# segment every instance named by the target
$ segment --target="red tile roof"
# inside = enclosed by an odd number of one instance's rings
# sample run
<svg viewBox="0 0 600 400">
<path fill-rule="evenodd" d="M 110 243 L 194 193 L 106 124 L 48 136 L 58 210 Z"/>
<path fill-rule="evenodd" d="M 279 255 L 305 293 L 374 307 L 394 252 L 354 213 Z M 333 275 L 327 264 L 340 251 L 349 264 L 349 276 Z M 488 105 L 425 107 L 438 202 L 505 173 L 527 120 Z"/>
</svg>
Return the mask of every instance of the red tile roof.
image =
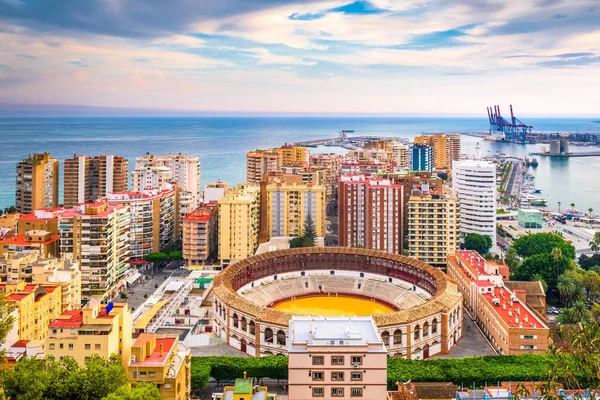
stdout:
<svg viewBox="0 0 600 400">
<path fill-rule="evenodd" d="M 515 302 L 511 301 L 512 293 L 504 287 L 499 288 L 497 287 L 493 289 L 493 293 L 482 294 L 482 296 L 493 308 L 499 317 L 511 328 L 516 328 L 522 326 L 524 328 L 544 328 L 543 324 L 538 320 L 532 312 L 519 301 Z M 494 306 L 493 304 L 493 298 L 500 299 L 500 306 Z"/>
<path fill-rule="evenodd" d="M 83 312 L 80 310 L 65 310 L 60 316 L 60 317 L 52 321 L 49 325 L 49 327 L 68 328 L 75 328 L 80 327 L 83 323 Z"/>
<path fill-rule="evenodd" d="M 174 337 L 167 338 L 156 338 L 156 346 L 152 352 L 143 362 L 139 362 L 131 363 L 130 366 L 141 366 L 160 365 L 164 365 L 167 360 L 169 355 L 173 348 L 177 339 Z M 142 345 L 150 339 L 147 337 L 141 337 L 137 339 L 133 346 L 138 347 Z M 161 343 L 163 345 L 163 349 L 162 356 L 160 354 L 160 347 Z"/>
<path fill-rule="evenodd" d="M 26 234 L 21 234 L 0 240 L 0 244 L 15 245 L 25 246 L 34 245 L 45 245 L 50 244 L 56 242 L 60 240 L 60 236 L 55 234 L 51 235 L 51 239 L 44 241 L 33 241 L 27 240 Z"/>
<path fill-rule="evenodd" d="M 14 348 L 26 347 L 27 343 L 29 343 L 30 340 L 18 340 L 18 341 L 14 343 L 11 347 Z"/>
</svg>

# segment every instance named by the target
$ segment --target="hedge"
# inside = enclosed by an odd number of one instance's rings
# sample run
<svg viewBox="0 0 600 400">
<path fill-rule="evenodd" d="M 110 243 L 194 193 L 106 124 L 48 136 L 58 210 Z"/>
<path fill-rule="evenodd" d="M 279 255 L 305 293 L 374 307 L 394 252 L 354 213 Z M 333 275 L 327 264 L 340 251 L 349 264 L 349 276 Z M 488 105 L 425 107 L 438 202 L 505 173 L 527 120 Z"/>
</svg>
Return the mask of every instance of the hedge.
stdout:
<svg viewBox="0 0 600 400">
<path fill-rule="evenodd" d="M 412 360 L 397 358 L 389 358 L 387 374 L 388 387 L 392 389 L 396 387 L 396 382 L 408 381 L 419 382 L 452 382 L 458 385 L 472 386 L 474 384 L 479 387 L 499 381 L 540 381 L 546 374 L 552 356 L 524 354 L 524 355 L 470 357 L 457 359 L 444 359 Z M 259 378 L 288 379 L 288 358 L 283 356 L 273 356 L 261 358 L 221 357 L 193 357 L 191 370 L 192 378 L 192 387 L 196 389 L 205 387 L 211 377 L 218 381 L 225 380 L 233 380 L 242 376 L 245 370 L 248 377 Z"/>
</svg>

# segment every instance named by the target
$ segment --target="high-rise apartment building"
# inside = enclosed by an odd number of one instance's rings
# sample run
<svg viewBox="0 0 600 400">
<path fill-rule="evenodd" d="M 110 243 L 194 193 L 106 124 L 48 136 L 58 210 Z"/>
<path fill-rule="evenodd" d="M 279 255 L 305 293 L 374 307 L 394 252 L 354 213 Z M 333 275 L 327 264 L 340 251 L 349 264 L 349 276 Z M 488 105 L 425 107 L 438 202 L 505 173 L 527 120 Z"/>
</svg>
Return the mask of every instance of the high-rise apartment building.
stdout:
<svg viewBox="0 0 600 400">
<path fill-rule="evenodd" d="M 433 154 L 431 146 L 425 145 L 415 144 L 412 149 L 412 165 L 411 170 L 416 171 L 423 171 L 432 172 L 433 164 Z"/>
<path fill-rule="evenodd" d="M 46 342 L 46 354 L 60 360 L 68 356 L 74 358 L 80 365 L 84 365 L 86 358 L 96 354 L 107 359 L 113 354 L 119 355 L 124 365 L 129 365 L 131 353 L 132 333 L 132 318 L 127 303 L 111 303 L 107 305 L 101 303 L 100 299 L 93 299 L 80 310 L 65 311 L 46 325 L 48 332 L 48 338 Z"/>
<path fill-rule="evenodd" d="M 198 157 L 190 156 L 180 153 L 179 154 L 157 155 L 146 153 L 144 156 L 136 158 L 135 170 L 132 173 L 132 191 L 139 192 L 148 188 L 166 189 L 165 185 L 168 183 L 176 183 L 181 187 L 182 191 L 188 193 L 191 199 L 190 212 L 200 204 L 201 200 L 201 188 L 200 184 L 201 174 L 201 163 Z"/>
<path fill-rule="evenodd" d="M 217 200 L 202 206 L 183 218 L 183 236 L 182 247 L 183 259 L 188 267 L 192 269 L 196 266 L 205 265 L 211 260 L 216 258 L 218 251 L 218 221 Z"/>
<path fill-rule="evenodd" d="M 461 158 L 461 138 L 460 134 L 446 134 L 446 145 L 447 161 L 446 161 L 448 168 L 452 168 L 453 161 L 459 161 Z"/>
<path fill-rule="evenodd" d="M 444 169 L 449 167 L 447 161 L 448 154 L 447 151 L 447 137 L 443 134 L 431 134 L 429 135 L 421 135 L 414 138 L 414 143 L 418 145 L 426 145 L 432 148 L 432 160 L 433 168 L 438 169 Z"/>
<path fill-rule="evenodd" d="M 302 235 L 304 222 L 310 216 L 315 225 L 316 233 L 320 238 L 326 235 L 326 191 L 324 186 L 310 184 L 286 184 L 277 183 L 266 185 L 266 203 L 259 213 L 266 215 L 266 226 L 261 226 L 261 230 L 265 229 L 267 237 L 289 236 L 296 237 Z"/>
<path fill-rule="evenodd" d="M 247 181 L 248 183 L 259 184 L 263 175 L 271 171 L 280 171 L 283 164 L 281 153 L 273 149 L 268 149 L 264 150 L 259 149 L 247 152 L 246 157 Z"/>
<path fill-rule="evenodd" d="M 477 159 L 455 161 L 453 165 L 453 193 L 460 203 L 460 234 L 474 233 L 490 236 L 492 240 L 493 249 L 496 245 L 496 171 L 495 164 Z"/>
<path fill-rule="evenodd" d="M 218 201 L 221 197 L 223 197 L 229 189 L 229 185 L 226 182 L 219 181 L 213 182 L 205 185 L 203 194 L 204 198 L 203 200 L 204 204 L 208 204 L 214 201 Z"/>
<path fill-rule="evenodd" d="M 394 139 L 390 143 L 390 148 L 392 156 L 392 160 L 396 162 L 397 166 L 403 168 L 409 168 L 409 149 L 407 145 L 399 142 Z"/>
<path fill-rule="evenodd" d="M 106 201 L 79 205 L 72 209 L 66 210 L 59 215 L 60 242 L 61 254 L 66 258 L 80 263 L 82 274 L 82 298 L 85 302 L 93 298 L 110 299 L 114 297 L 125 287 L 124 280 L 126 272 L 129 268 L 130 252 L 130 242 L 129 238 L 130 222 L 129 207 L 121 205 L 108 205 Z"/>
<path fill-rule="evenodd" d="M 309 148 L 288 144 L 282 146 L 274 149 L 277 152 L 281 155 L 281 160 L 282 166 L 289 166 L 308 167 L 310 155 L 310 151 Z"/>
<path fill-rule="evenodd" d="M 340 246 L 346 246 L 350 247 L 359 245 L 365 248 L 382 250 L 393 253 L 401 254 L 403 246 L 403 186 L 395 183 L 389 179 L 367 177 L 360 175 L 342 176 L 339 180 L 338 209 L 339 215 L 338 237 Z"/>
<path fill-rule="evenodd" d="M 111 205 L 120 205 L 128 207 L 130 216 L 130 229 L 129 233 L 130 243 L 129 251 L 131 259 L 140 260 L 150 253 L 158 251 L 175 243 L 181 236 L 179 193 L 179 185 L 166 185 L 171 189 L 145 189 L 140 192 L 129 192 L 111 193 L 105 199 Z"/>
<path fill-rule="evenodd" d="M 35 210 L 41 208 L 55 208 L 59 203 L 59 161 L 51 158 L 49 153 L 29 155 L 30 156 L 17 164 L 16 169 L 16 178 L 15 205 L 17 212 L 24 214 L 31 213 Z"/>
<path fill-rule="evenodd" d="M 245 184 L 234 187 L 224 196 L 218 201 L 218 215 L 219 259 L 221 264 L 228 264 L 233 261 L 239 261 L 253 255 L 258 246 L 258 242 L 260 219 L 260 186 Z"/>
<path fill-rule="evenodd" d="M 434 266 L 445 267 L 447 256 L 454 254 L 459 244 L 459 211 L 458 202 L 448 194 L 437 195 L 426 192 L 415 191 L 410 197 L 408 204 L 408 255 Z"/>
<path fill-rule="evenodd" d="M 338 192 L 338 181 L 340 174 L 341 165 L 345 158 L 344 156 L 335 154 L 316 154 L 310 156 L 310 162 L 309 160 L 310 167 L 322 169 L 325 171 L 325 183 L 327 191 L 327 199 L 336 199 Z"/>
<path fill-rule="evenodd" d="M 79 204 L 92 202 L 113 192 L 122 192 L 127 190 L 128 182 L 128 162 L 122 157 L 111 155 L 103 155 L 95 157 L 88 157 L 84 155 L 74 155 L 72 159 L 66 159 L 64 162 L 64 207 L 71 208 Z"/>
</svg>

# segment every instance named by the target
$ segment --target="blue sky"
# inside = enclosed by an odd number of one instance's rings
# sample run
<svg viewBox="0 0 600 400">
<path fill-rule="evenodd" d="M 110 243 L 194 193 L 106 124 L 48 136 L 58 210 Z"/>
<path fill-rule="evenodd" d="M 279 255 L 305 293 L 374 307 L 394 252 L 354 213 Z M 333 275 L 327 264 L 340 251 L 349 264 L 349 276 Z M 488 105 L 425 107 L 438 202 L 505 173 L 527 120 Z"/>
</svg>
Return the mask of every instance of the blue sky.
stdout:
<svg viewBox="0 0 600 400">
<path fill-rule="evenodd" d="M 485 113 L 486 105 L 514 103 L 522 115 L 596 115 L 600 112 L 596 98 L 600 82 L 600 2 L 593 0 L 374 0 L 370 1 L 206 0 L 0 0 L 0 105 L 69 105 L 118 108 L 122 107 L 211 112 L 382 113 L 404 115 L 476 115 Z"/>
</svg>

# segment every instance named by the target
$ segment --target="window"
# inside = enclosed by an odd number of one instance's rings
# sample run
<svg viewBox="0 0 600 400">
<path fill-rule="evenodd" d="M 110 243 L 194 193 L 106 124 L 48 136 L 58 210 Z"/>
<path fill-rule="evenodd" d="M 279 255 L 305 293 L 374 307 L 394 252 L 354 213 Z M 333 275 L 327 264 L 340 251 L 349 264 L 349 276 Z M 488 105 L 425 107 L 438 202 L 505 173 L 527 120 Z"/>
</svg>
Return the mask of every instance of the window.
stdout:
<svg viewBox="0 0 600 400">
<path fill-rule="evenodd" d="M 69 343 L 68 345 L 68 349 L 71 350 L 73 350 L 74 346 L 72 343 Z"/>
<path fill-rule="evenodd" d="M 320 381 L 324 379 L 324 372 L 320 371 L 321 372 L 313 372 L 312 375 L 312 380 L 315 381 Z"/>
<path fill-rule="evenodd" d="M 62 344 L 59 344 L 59 349 L 63 349 L 64 348 L 64 344 L 60 343 Z"/>
<path fill-rule="evenodd" d="M 344 389 L 342 388 L 332 388 L 331 391 L 331 396 L 334 397 L 343 397 L 344 395 Z"/>
<path fill-rule="evenodd" d="M 534 345 L 521 345 L 521 349 L 530 350 L 536 349 L 538 347 Z"/>
<path fill-rule="evenodd" d="M 149 378 L 155 378 L 155 372 L 149 372 L 148 375 Z"/>
<path fill-rule="evenodd" d="M 85 344 L 85 350 L 90 350 L 91 349 L 91 345 L 89 344 Z"/>
<path fill-rule="evenodd" d="M 95 350 L 101 350 L 101 345 L 99 344 L 95 344 Z"/>
<path fill-rule="evenodd" d="M 362 397 L 363 393 L 363 389 L 361 388 L 351 388 L 351 397 Z"/>
<path fill-rule="evenodd" d="M 272 329 L 268 328 L 266 328 L 264 332 L 264 339 L 266 343 L 273 343 L 273 333 Z"/>
<path fill-rule="evenodd" d="M 332 356 L 331 359 L 331 364 L 334 365 L 343 365 L 344 363 L 344 357 L 342 356 Z"/>
<path fill-rule="evenodd" d="M 140 371 L 140 377 L 145 377 L 147 376 L 147 372 L 145 371 Z"/>
<path fill-rule="evenodd" d="M 334 381 L 343 381 L 344 379 L 344 373 L 342 372 L 331 372 L 331 380 Z"/>
<path fill-rule="evenodd" d="M 52 332 L 53 334 L 57 334 L 57 330 L 55 329 L 53 329 Z"/>
<path fill-rule="evenodd" d="M 395 345 L 401 345 L 402 343 L 402 331 L 400 330 L 395 330 L 394 333 L 393 337 L 393 341 Z"/>
<path fill-rule="evenodd" d="M 133 378 L 134 380 L 137 379 L 137 375 L 138 375 L 137 371 L 133 371 Z"/>
<path fill-rule="evenodd" d="M 323 365 L 324 363 L 324 357 L 322 356 L 313 356 L 312 359 L 312 364 L 315 365 Z"/>
<path fill-rule="evenodd" d="M 351 380 L 354 381 L 362 381 L 362 372 L 352 372 L 351 376 Z"/>
<path fill-rule="evenodd" d="M 277 344 L 285 346 L 286 344 L 286 336 L 284 331 L 280 330 L 277 333 Z"/>
<path fill-rule="evenodd" d="M 432 321 L 431 332 L 432 334 L 437 333 L 437 326 L 438 322 L 437 319 L 435 319 Z"/>
<path fill-rule="evenodd" d="M 324 395 L 324 388 L 314 388 L 312 389 L 313 397 L 323 397 Z"/>
<path fill-rule="evenodd" d="M 362 356 L 352 356 L 352 364 L 362 364 Z"/>
<path fill-rule="evenodd" d="M 537 339 L 537 336 L 535 335 L 521 335 L 521 339 Z"/>
<path fill-rule="evenodd" d="M 54 350 L 55 348 L 55 344 L 53 343 L 52 342 L 49 346 L 50 351 L 51 350 Z"/>
</svg>

